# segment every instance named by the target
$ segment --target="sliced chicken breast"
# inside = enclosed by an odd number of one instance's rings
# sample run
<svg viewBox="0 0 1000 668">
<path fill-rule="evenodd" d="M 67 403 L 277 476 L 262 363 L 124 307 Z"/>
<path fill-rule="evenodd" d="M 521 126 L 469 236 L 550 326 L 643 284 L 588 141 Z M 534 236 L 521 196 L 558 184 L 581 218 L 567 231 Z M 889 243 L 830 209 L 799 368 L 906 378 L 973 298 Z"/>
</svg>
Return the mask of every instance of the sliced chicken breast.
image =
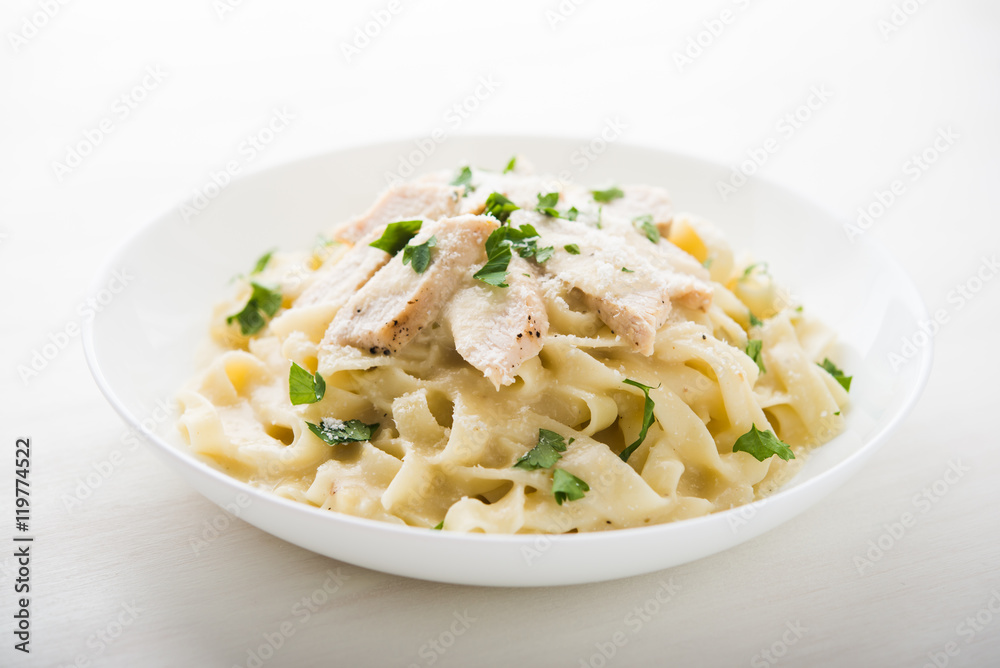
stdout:
<svg viewBox="0 0 1000 668">
<path fill-rule="evenodd" d="M 540 267 L 582 293 L 586 302 L 615 334 L 631 344 L 636 351 L 646 355 L 652 354 L 656 331 L 664 324 L 671 308 L 669 287 L 663 276 L 645 259 L 622 239 L 602 233 L 593 228 L 524 211 L 512 213 L 510 220 L 512 225 L 532 224 L 543 236 L 539 247 L 553 245 L 556 250 L 552 257 Z M 580 254 L 565 252 L 565 245 L 578 245 Z"/>
<path fill-rule="evenodd" d="M 403 265 L 403 252 L 398 253 L 359 290 L 351 298 L 332 320 L 323 344 L 345 345 L 364 350 L 372 354 L 391 354 L 398 351 L 435 319 L 463 280 L 469 278 L 476 267 L 486 261 L 484 242 L 498 224 L 491 217 L 463 215 L 434 222 L 427 221 L 418 235 L 410 243 L 418 246 L 434 236 L 437 244 L 431 249 L 431 261 L 424 273 L 418 275 L 411 265 Z"/>
<path fill-rule="evenodd" d="M 461 289 L 454 295 L 445 312 L 451 327 L 457 351 L 467 362 L 480 371 L 497 387 L 512 384 L 521 365 L 541 351 L 549 323 L 539 284 L 532 265 L 515 254 L 510 261 L 506 289 L 495 288 L 479 283 Z"/>
<path fill-rule="evenodd" d="M 427 220 L 435 220 L 455 215 L 459 212 L 459 203 L 463 192 L 462 188 L 438 183 L 422 182 L 420 183 L 401 183 L 389 187 L 366 213 L 334 230 L 334 236 L 339 240 L 355 243 L 374 230 L 393 222 L 416 219 Z"/>
<path fill-rule="evenodd" d="M 372 247 L 368 244 L 380 237 L 385 226 L 381 226 L 365 237 L 347 251 L 334 263 L 319 269 L 313 281 L 295 301 L 294 308 L 322 304 L 341 306 L 393 257 L 381 249 Z"/>
</svg>

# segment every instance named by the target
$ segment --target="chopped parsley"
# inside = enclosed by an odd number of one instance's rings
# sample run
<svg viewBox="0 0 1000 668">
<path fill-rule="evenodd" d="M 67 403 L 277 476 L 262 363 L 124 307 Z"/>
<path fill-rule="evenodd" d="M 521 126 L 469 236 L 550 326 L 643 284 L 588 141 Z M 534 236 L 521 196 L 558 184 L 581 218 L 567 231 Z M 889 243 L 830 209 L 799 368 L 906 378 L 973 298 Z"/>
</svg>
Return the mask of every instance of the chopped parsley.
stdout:
<svg viewBox="0 0 1000 668">
<path fill-rule="evenodd" d="M 849 393 L 853 376 L 846 376 L 842 370 L 837 367 L 834 363 L 827 358 L 824 358 L 823 362 L 817 365 L 826 371 Z"/>
<path fill-rule="evenodd" d="M 564 213 L 559 212 L 555 207 L 558 203 L 559 197 L 560 196 L 558 192 L 543 194 L 537 194 L 538 203 L 535 208 L 535 211 L 551 217 L 562 218 L 567 220 L 574 221 L 578 218 L 579 212 L 576 207 L 572 207 Z"/>
<path fill-rule="evenodd" d="M 457 186 L 464 186 L 464 196 L 475 190 L 475 187 L 471 185 L 472 175 L 472 171 L 469 166 L 464 166 L 450 183 L 450 185 Z"/>
<path fill-rule="evenodd" d="M 511 157 L 505 167 L 503 171 L 504 174 L 514 171 L 516 167 L 517 157 L 516 155 Z"/>
<path fill-rule="evenodd" d="M 379 423 L 371 424 L 366 424 L 359 420 L 354 419 L 346 421 L 342 421 L 325 418 L 319 425 L 306 422 L 308 427 L 315 435 L 328 444 L 333 445 L 352 442 L 368 441 L 379 427 Z"/>
<path fill-rule="evenodd" d="M 706 259 L 702 262 L 702 266 L 707 269 L 710 269 L 714 261 L 714 257 L 706 257 Z"/>
<path fill-rule="evenodd" d="M 555 432 L 540 428 L 537 444 L 518 460 L 512 467 L 530 471 L 545 468 L 551 468 L 561 457 L 560 453 L 566 451 L 566 444 L 563 436 Z"/>
<path fill-rule="evenodd" d="M 563 436 L 555 432 L 540 428 L 537 444 L 518 460 L 512 467 L 528 471 L 552 468 L 562 457 L 561 453 L 566 451 L 567 445 Z M 561 469 L 554 469 L 552 479 L 552 491 L 558 506 L 564 502 L 581 499 L 590 489 L 586 482 Z M 570 445 L 575 439 L 571 438 Z"/>
<path fill-rule="evenodd" d="M 623 272 L 630 273 L 634 273 L 634 270 L 629 269 L 626 267 L 622 267 L 621 270 Z"/>
<path fill-rule="evenodd" d="M 273 250 L 267 252 L 258 259 L 252 271 L 251 270 L 251 275 L 260 273 L 266 268 L 272 258 L 273 254 Z"/>
<path fill-rule="evenodd" d="M 741 281 L 748 279 L 751 275 L 757 271 L 766 275 L 768 274 L 768 262 L 761 262 L 759 263 L 754 263 L 746 267 L 740 279 Z"/>
<path fill-rule="evenodd" d="M 535 208 L 535 211 L 553 217 L 560 217 L 559 213 L 554 207 L 558 204 L 559 196 L 558 191 L 545 194 L 537 194 L 538 203 Z"/>
<path fill-rule="evenodd" d="M 532 225 L 526 224 L 516 228 L 506 225 L 502 225 L 492 232 L 485 243 L 487 262 L 473 277 L 492 286 L 504 288 L 508 287 L 505 281 L 510 260 L 512 256 L 512 249 L 516 249 L 519 255 L 527 259 L 533 257 L 540 263 L 547 261 L 554 252 L 554 247 L 537 248 L 538 232 Z"/>
<path fill-rule="evenodd" d="M 753 327 L 761 326 L 763 323 L 763 321 L 759 319 L 754 315 L 752 311 L 748 311 L 749 317 L 750 326 Z"/>
<path fill-rule="evenodd" d="M 371 246 L 382 250 L 394 256 L 407 245 L 412 238 L 420 231 L 422 224 L 422 220 L 409 220 L 390 223 L 385 230 L 379 239 L 369 244 Z"/>
<path fill-rule="evenodd" d="M 510 245 L 505 243 L 508 227 L 502 226 L 492 232 L 485 243 L 485 247 L 487 254 L 487 262 L 474 274 L 474 278 L 493 286 L 505 288 L 509 286 L 505 282 L 507 270 L 512 254 Z"/>
<path fill-rule="evenodd" d="M 414 245 L 408 245 L 404 248 L 402 261 L 404 265 L 410 264 L 416 273 L 421 274 L 425 272 L 429 265 L 431 260 L 431 248 L 437 245 L 437 241 L 436 236 L 431 236 L 427 241 L 422 244 Z"/>
<path fill-rule="evenodd" d="M 444 526 L 444 521 L 442 520 L 441 522 L 433 527 L 433 530 L 439 530 L 437 531 L 443 530 Z"/>
<path fill-rule="evenodd" d="M 323 399 L 326 389 L 325 381 L 317 370 L 315 377 L 297 363 L 293 362 L 290 368 L 289 377 L 289 394 L 292 405 L 313 404 Z"/>
<path fill-rule="evenodd" d="M 643 232 L 649 241 L 655 244 L 660 240 L 660 233 L 658 229 L 654 224 L 652 215 L 648 214 L 644 214 L 633 219 L 633 225 L 634 225 Z"/>
<path fill-rule="evenodd" d="M 267 318 L 273 317 L 282 304 L 282 297 L 280 292 L 265 287 L 255 282 L 251 282 L 252 294 L 244 308 L 239 313 L 228 316 L 226 320 L 227 324 L 231 324 L 234 320 L 238 321 L 242 335 L 249 336 L 256 334 L 267 324 Z"/>
<path fill-rule="evenodd" d="M 624 193 L 619 187 L 612 187 L 605 190 L 591 190 L 591 193 L 595 201 L 601 203 L 607 203 L 619 198 L 624 197 Z"/>
<path fill-rule="evenodd" d="M 775 455 L 786 461 L 796 458 L 788 445 L 776 437 L 772 431 L 768 430 L 761 432 L 753 424 L 751 430 L 739 437 L 734 444 L 733 452 L 743 451 L 749 453 L 759 461 L 763 461 Z"/>
<path fill-rule="evenodd" d="M 579 246 L 576 244 L 568 244 L 563 247 L 569 253 L 575 255 L 579 255 L 581 252 Z"/>
<path fill-rule="evenodd" d="M 767 373 L 762 355 L 762 340 L 756 339 L 750 339 L 747 344 L 746 353 L 756 364 L 761 373 Z"/>
<path fill-rule="evenodd" d="M 488 196 L 485 206 L 485 213 L 492 216 L 502 223 L 506 223 L 511 213 L 520 208 L 503 195 L 494 191 Z"/>
<path fill-rule="evenodd" d="M 507 232 L 506 237 L 508 242 L 512 248 L 516 249 L 521 257 L 528 259 L 547 249 L 538 249 L 536 244 L 540 237 L 536 229 L 531 224 L 525 224 L 517 228 L 509 226 L 506 227 Z M 538 259 L 541 263 L 545 260 Z"/>
<path fill-rule="evenodd" d="M 654 420 L 653 411 L 656 403 L 649 397 L 649 391 L 654 388 L 631 379 L 624 379 L 623 383 L 639 388 L 643 393 L 645 398 L 644 405 L 642 427 L 638 439 L 622 451 L 623 452 L 619 455 L 623 462 L 626 462 L 633 452 L 640 446 L 647 436 L 648 430 Z"/>
<path fill-rule="evenodd" d="M 561 469 L 554 469 L 553 474 L 552 487 L 553 494 L 558 505 L 562 505 L 565 501 L 573 501 L 582 499 L 590 488 L 586 482 L 570 473 Z"/>
</svg>

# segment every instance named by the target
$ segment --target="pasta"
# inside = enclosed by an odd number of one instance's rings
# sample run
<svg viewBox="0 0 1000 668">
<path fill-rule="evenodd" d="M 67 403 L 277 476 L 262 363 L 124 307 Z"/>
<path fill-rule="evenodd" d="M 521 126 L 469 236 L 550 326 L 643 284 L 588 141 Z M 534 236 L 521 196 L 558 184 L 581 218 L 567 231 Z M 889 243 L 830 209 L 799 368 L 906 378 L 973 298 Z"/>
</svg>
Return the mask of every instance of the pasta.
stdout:
<svg viewBox="0 0 1000 668">
<path fill-rule="evenodd" d="M 181 394 L 179 428 L 194 452 L 241 481 L 308 505 L 384 522 L 461 532 L 558 533 L 611 530 L 677 521 L 739 506 L 771 493 L 791 477 L 808 452 L 841 431 L 850 380 L 825 357 L 834 337 L 773 281 L 765 266 L 733 253 L 720 230 L 697 216 L 674 212 L 667 192 L 650 186 L 624 186 L 594 191 L 534 174 L 522 158 L 502 173 L 468 168 L 394 185 L 363 215 L 337 227 L 310 250 L 267 254 L 212 315 L 213 348 L 202 371 Z"/>
</svg>

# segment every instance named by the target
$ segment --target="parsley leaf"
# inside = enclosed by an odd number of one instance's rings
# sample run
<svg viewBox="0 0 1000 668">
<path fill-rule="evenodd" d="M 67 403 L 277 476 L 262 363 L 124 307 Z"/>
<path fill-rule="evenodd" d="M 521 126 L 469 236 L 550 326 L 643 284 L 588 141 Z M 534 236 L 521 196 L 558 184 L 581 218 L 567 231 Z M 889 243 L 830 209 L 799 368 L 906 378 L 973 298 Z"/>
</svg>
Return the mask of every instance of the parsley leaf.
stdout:
<svg viewBox="0 0 1000 668">
<path fill-rule="evenodd" d="M 602 203 L 607 203 L 619 198 L 624 197 L 624 193 L 619 187 L 612 187 L 605 190 L 592 190 L 590 191 L 595 201 Z"/>
<path fill-rule="evenodd" d="M 368 245 L 382 250 L 393 256 L 405 247 L 414 236 L 418 233 L 422 225 L 422 220 L 410 220 L 391 223 L 387 226 L 381 237 Z"/>
<path fill-rule="evenodd" d="M 630 273 L 634 273 L 634 270 L 629 269 L 625 267 L 622 267 L 621 270 L 623 272 Z"/>
<path fill-rule="evenodd" d="M 772 431 L 768 430 L 761 432 L 753 424 L 751 430 L 739 437 L 733 447 L 733 452 L 743 451 L 749 453 L 759 461 L 763 461 L 775 455 L 786 461 L 796 457 L 788 445 L 776 437 Z"/>
<path fill-rule="evenodd" d="M 292 405 L 312 404 L 318 402 L 324 397 L 326 389 L 326 383 L 317 370 L 315 377 L 305 369 L 293 362 L 290 368 L 289 377 L 289 394 Z"/>
<path fill-rule="evenodd" d="M 570 473 L 561 469 L 554 469 L 553 473 L 552 488 L 553 494 L 558 505 L 562 505 L 566 501 L 572 501 L 582 499 L 590 488 L 586 482 Z"/>
<path fill-rule="evenodd" d="M 319 425 L 306 422 L 309 429 L 318 437 L 329 445 L 334 445 L 351 442 L 368 441 L 379 427 L 379 423 L 371 424 L 366 424 L 359 420 L 353 419 L 344 422 L 324 419 Z"/>
<path fill-rule="evenodd" d="M 538 202 L 535 208 L 535 211 L 554 218 L 562 218 L 567 220 L 574 221 L 578 218 L 579 212 L 574 205 L 564 213 L 560 213 L 555 207 L 559 199 L 559 192 L 554 192 L 545 194 L 537 194 Z"/>
<path fill-rule="evenodd" d="M 660 233 L 658 229 L 654 224 L 652 215 L 648 214 L 644 214 L 633 219 L 633 224 L 641 230 L 646 236 L 649 241 L 655 244 L 660 240 Z"/>
<path fill-rule="evenodd" d="M 502 223 L 506 223 L 511 213 L 520 208 L 503 195 L 494 191 L 488 197 L 486 201 L 484 213 L 492 216 Z"/>
<path fill-rule="evenodd" d="M 258 259 L 252 271 L 251 270 L 251 275 L 260 273 L 266 268 L 272 258 L 273 250 L 267 252 Z"/>
<path fill-rule="evenodd" d="M 280 292 L 275 291 L 251 281 L 252 293 L 243 310 L 236 314 L 228 316 L 226 320 L 227 324 L 231 324 L 235 320 L 239 322 L 241 333 L 245 336 L 250 336 L 259 332 L 266 324 L 267 318 L 273 317 L 281 305 L 282 299 Z"/>
<path fill-rule="evenodd" d="M 431 248 L 436 246 L 437 241 L 436 236 L 431 236 L 427 241 L 422 244 L 416 245 L 407 245 L 403 250 L 403 257 L 402 261 L 404 265 L 409 263 L 416 273 L 420 274 L 424 273 L 430 264 L 431 256 Z"/>
<path fill-rule="evenodd" d="M 475 187 L 471 185 L 472 173 L 471 169 L 467 166 L 464 166 L 458 173 L 456 177 L 450 182 L 450 185 L 457 186 L 464 186 L 464 196 L 475 190 Z"/>
<path fill-rule="evenodd" d="M 649 396 L 649 391 L 655 388 L 630 379 L 626 379 L 621 382 L 638 388 L 642 390 L 645 397 L 642 427 L 638 439 L 630 445 L 619 455 L 623 462 L 626 462 L 630 456 L 642 443 L 646 437 L 649 428 L 652 424 L 654 420 L 653 412 L 655 403 Z"/>
<path fill-rule="evenodd" d="M 768 275 L 768 262 L 761 262 L 759 263 L 754 263 L 746 267 L 740 279 L 741 281 L 750 277 L 754 272 L 759 270 L 762 274 Z"/>
<path fill-rule="evenodd" d="M 842 370 L 837 367 L 834 363 L 827 358 L 824 358 L 823 362 L 818 365 L 832 375 L 845 390 L 849 392 L 853 376 L 846 376 Z"/>
<path fill-rule="evenodd" d="M 517 156 L 511 157 L 509 161 L 505 167 L 503 171 L 504 174 L 511 172 L 516 168 Z"/>
<path fill-rule="evenodd" d="M 761 373 L 767 373 L 762 355 L 762 340 L 756 339 L 749 339 L 746 349 L 746 353 L 756 364 Z"/>
<path fill-rule="evenodd" d="M 474 278 L 490 285 L 505 288 L 509 286 L 505 282 L 508 265 L 512 255 L 510 244 L 506 243 L 508 227 L 502 226 L 492 232 L 485 243 L 485 247 L 487 254 L 487 262 L 474 274 Z"/>
<path fill-rule="evenodd" d="M 563 247 L 569 253 L 575 255 L 579 255 L 581 252 L 579 246 L 576 244 L 568 244 Z"/>
<path fill-rule="evenodd" d="M 560 217 L 559 213 L 554 207 L 558 204 L 559 196 L 558 192 L 543 194 L 539 194 L 536 195 L 538 202 L 535 208 L 535 211 L 551 217 Z"/>
<path fill-rule="evenodd" d="M 524 224 L 519 227 L 501 226 L 492 232 L 485 243 L 487 262 L 473 277 L 492 286 L 505 288 L 509 286 L 505 282 L 509 262 L 512 256 L 512 249 L 517 250 L 519 255 L 527 259 L 533 257 L 541 264 L 550 258 L 554 252 L 554 247 L 537 248 L 538 232 L 531 224 Z"/>
<path fill-rule="evenodd" d="M 551 468 L 561 457 L 560 453 L 566 451 L 566 444 L 563 436 L 555 432 L 540 428 L 537 444 L 518 460 L 512 467 L 530 471 L 543 468 Z"/>
<path fill-rule="evenodd" d="M 443 530 L 444 526 L 444 522 L 443 519 L 440 523 L 433 527 L 433 530 L 439 530 L 437 531 Z"/>
<path fill-rule="evenodd" d="M 517 228 L 507 226 L 506 238 L 510 245 L 517 250 L 522 257 L 529 258 L 537 252 L 536 243 L 539 237 L 537 230 L 531 224 L 524 224 Z"/>
<path fill-rule="evenodd" d="M 761 326 L 763 323 L 763 321 L 759 319 L 754 315 L 752 311 L 749 311 L 749 321 L 751 327 Z"/>
</svg>

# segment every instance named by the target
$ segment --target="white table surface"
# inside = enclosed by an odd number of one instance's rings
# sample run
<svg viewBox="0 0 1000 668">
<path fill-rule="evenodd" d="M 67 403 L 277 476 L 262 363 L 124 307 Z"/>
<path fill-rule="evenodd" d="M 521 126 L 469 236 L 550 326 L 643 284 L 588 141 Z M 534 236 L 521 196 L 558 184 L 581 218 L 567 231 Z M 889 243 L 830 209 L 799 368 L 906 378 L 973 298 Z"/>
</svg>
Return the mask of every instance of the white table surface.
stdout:
<svg viewBox="0 0 1000 668">
<path fill-rule="evenodd" d="M 478 3 L 449 0 L 400 0 L 393 18 L 350 63 L 341 48 L 388 0 L 355 3 L 287 2 L 204 0 L 149 3 L 10 0 L 0 10 L 0 275 L 2 354 L 0 440 L 10 452 L 18 435 L 32 437 L 32 653 L 13 651 L 13 550 L 0 551 L 0 666 L 255 666 L 250 655 L 287 621 L 294 632 L 263 666 L 552 666 L 743 665 L 759 666 L 1000 665 L 1000 455 L 996 425 L 1000 280 L 990 281 L 960 309 L 948 295 L 1000 251 L 997 196 L 1000 173 L 1000 5 L 989 0 L 808 3 L 783 0 L 694 3 L 575 1 Z M 146 449 L 123 445 L 124 425 L 97 391 L 75 336 L 39 374 L 23 381 L 17 369 L 79 318 L 78 306 L 98 265 L 132 230 L 191 195 L 277 107 L 295 115 L 287 130 L 244 166 L 249 172 L 324 150 L 391 138 L 427 136 L 437 126 L 455 133 L 533 132 L 591 138 L 613 117 L 628 125 L 621 139 L 735 164 L 770 137 L 781 138 L 760 174 L 790 185 L 850 219 L 898 178 L 906 188 L 866 232 L 887 244 L 914 279 L 930 310 L 946 309 L 950 321 L 936 334 L 933 376 L 915 411 L 859 476 L 797 519 L 736 549 L 668 571 L 595 585 L 539 589 L 485 589 L 429 583 L 382 574 L 314 555 L 227 516 L 176 478 Z M 62 181 L 53 167 L 107 116 L 112 132 Z M 497 90 L 454 129 L 447 110 L 474 92 L 481 77 L 493 78 Z M 957 138 L 914 182 L 905 163 L 949 129 Z M 776 125 L 808 99 L 813 86 L 831 94 L 789 138 Z M 859 568 L 858 560 L 908 511 L 916 520 L 878 559 Z M 675 57 L 726 9 L 728 20 L 691 63 L 679 67 Z M 67 504 L 84 478 L 115 456 L 113 470 L 81 503 Z M 933 502 L 919 502 L 921 491 L 944 478 L 953 462 L 969 468 Z M 125 118 L 117 99 L 141 83 L 148 67 L 160 72 Z M 12 516 L 13 456 L 3 456 L 1 505 Z M 335 586 L 330 573 L 343 582 L 307 617 L 301 599 Z M 213 520 L 226 529 L 197 551 L 191 543 Z M 662 582 L 679 589 L 666 605 L 649 605 Z M 886 35 L 895 3 L 913 13 Z M 549 24 L 562 6 L 566 20 Z"/>
</svg>

